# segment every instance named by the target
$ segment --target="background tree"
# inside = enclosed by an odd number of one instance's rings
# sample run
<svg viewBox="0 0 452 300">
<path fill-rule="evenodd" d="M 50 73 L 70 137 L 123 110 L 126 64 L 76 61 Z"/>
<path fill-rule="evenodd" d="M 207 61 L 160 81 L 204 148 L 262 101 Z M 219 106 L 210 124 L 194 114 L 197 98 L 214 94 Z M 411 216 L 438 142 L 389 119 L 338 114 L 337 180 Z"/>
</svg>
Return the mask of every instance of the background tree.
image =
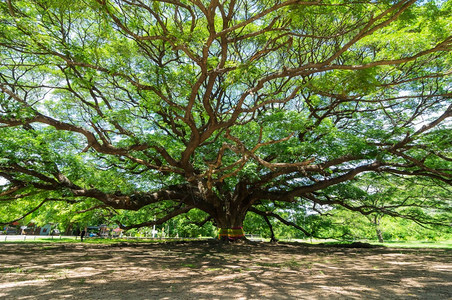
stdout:
<svg viewBox="0 0 452 300">
<path fill-rule="evenodd" d="M 36 209 L 50 202 L 62 202 L 115 213 L 116 209 L 137 210 L 143 221 L 124 224 L 125 229 L 162 223 L 196 208 L 204 212 L 225 233 L 240 237 L 244 218 L 249 211 L 271 218 L 285 219 L 274 212 L 258 209 L 266 205 L 289 205 L 309 201 L 314 208 L 324 205 L 337 206 L 365 214 L 389 211 L 377 203 L 362 203 L 349 197 L 361 188 L 354 183 L 367 173 L 391 174 L 412 180 L 413 185 L 428 180 L 442 189 L 449 189 L 451 181 L 450 133 L 451 93 L 452 3 L 448 1 L 274 1 L 211 1 L 83 0 L 77 1 L 43 0 L 10 1 L 1 2 L 0 43 L 0 176 L 6 179 L 0 192 L 1 202 L 8 208 Z M 434 199 L 428 215 L 417 214 L 422 222 L 441 223 L 435 212 L 450 205 L 450 196 Z M 417 205 L 400 201 L 392 203 L 391 214 L 403 216 L 402 207 Z M 316 234 L 298 226 L 307 235 Z"/>
</svg>

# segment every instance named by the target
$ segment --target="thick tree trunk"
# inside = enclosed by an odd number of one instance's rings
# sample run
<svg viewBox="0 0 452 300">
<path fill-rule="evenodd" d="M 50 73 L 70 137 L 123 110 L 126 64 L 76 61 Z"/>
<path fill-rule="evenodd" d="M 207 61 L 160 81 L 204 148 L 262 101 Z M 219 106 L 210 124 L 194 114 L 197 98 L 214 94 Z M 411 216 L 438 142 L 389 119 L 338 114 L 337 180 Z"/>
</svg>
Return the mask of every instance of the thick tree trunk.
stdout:
<svg viewBox="0 0 452 300">
<path fill-rule="evenodd" d="M 376 230 L 376 232 L 378 240 L 380 243 L 383 243 L 384 241 L 382 234 L 382 233 L 379 227 L 377 225 Z"/>
<path fill-rule="evenodd" d="M 209 214 L 215 221 L 218 231 L 218 239 L 227 241 L 246 240 L 243 228 L 243 223 L 247 212 L 253 203 L 254 199 L 250 197 L 250 193 L 248 190 L 246 185 L 239 183 L 233 192 L 225 192 L 221 196 L 211 190 L 209 190 L 207 186 L 199 188 L 200 192 L 204 199 L 205 203 L 208 203 L 203 210 Z M 192 205 L 198 205 L 198 208 L 202 209 L 199 205 L 200 201 Z"/>
<path fill-rule="evenodd" d="M 243 223 L 246 213 L 246 211 L 235 210 L 231 210 L 226 213 L 224 211 L 217 214 L 214 218 L 216 222 L 218 229 L 218 239 L 226 241 L 232 241 L 241 240 L 245 239 L 245 234 L 243 230 Z"/>
<path fill-rule="evenodd" d="M 228 220 L 228 218 L 225 219 L 227 220 L 223 220 L 221 221 L 217 220 L 218 233 L 218 237 L 220 240 L 229 241 L 233 241 L 245 239 L 245 234 L 243 228 L 243 219 Z M 219 219 L 223 219 L 225 218 L 221 218 Z"/>
<path fill-rule="evenodd" d="M 380 221 L 381 217 L 375 216 L 374 219 L 374 221 L 376 232 L 377 237 L 379 242 L 382 243 L 384 242 L 383 235 L 382 237 L 382 232 L 380 228 Z"/>
</svg>

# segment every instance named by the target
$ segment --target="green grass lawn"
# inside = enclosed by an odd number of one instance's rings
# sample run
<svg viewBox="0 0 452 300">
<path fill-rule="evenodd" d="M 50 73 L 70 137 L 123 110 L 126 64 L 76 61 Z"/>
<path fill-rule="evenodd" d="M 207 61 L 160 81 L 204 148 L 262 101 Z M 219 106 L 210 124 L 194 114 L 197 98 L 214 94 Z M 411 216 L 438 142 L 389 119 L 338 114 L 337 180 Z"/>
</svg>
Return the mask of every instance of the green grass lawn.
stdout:
<svg viewBox="0 0 452 300">
<path fill-rule="evenodd" d="M 161 243 L 179 241 L 184 241 L 184 239 L 173 239 L 169 238 L 165 239 L 139 238 L 104 238 L 90 237 L 84 239 L 83 243 L 92 244 L 113 244 L 126 242 L 129 243 Z M 58 236 L 53 237 L 53 238 L 45 236 L 26 236 L 25 239 L 20 238 L 20 239 L 9 240 L 4 236 L 0 236 L 0 243 L 64 243 L 81 243 L 80 237 L 63 237 L 61 238 Z M 194 239 L 186 239 L 187 242 Z M 205 239 L 207 238 L 201 238 L 198 240 Z"/>
<path fill-rule="evenodd" d="M 399 241 L 380 243 L 373 242 L 370 244 L 381 245 L 386 247 L 399 248 L 441 248 L 452 249 L 452 240 L 447 240 L 449 241 Z"/>
<path fill-rule="evenodd" d="M 6 241 L 4 236 L 0 236 L 0 243 L 75 243 L 80 242 L 80 238 L 75 239 L 75 237 L 69 237 L 61 238 L 56 236 L 53 238 L 49 237 L 33 236 L 28 236 L 24 239 L 18 239 L 10 240 L 6 238 Z"/>
<path fill-rule="evenodd" d="M 390 241 L 382 243 L 371 241 L 362 241 L 374 245 L 378 245 L 391 248 L 437 248 L 452 249 L 452 240 L 448 240 L 446 241 Z M 17 240 L 11 241 L 2 239 L 0 235 L 0 243 L 76 243 L 80 243 L 80 237 L 58 238 L 60 237 L 43 237 L 37 236 L 32 239 L 30 235 L 24 240 Z M 111 244 L 127 242 L 128 243 L 148 243 L 171 242 L 176 241 L 176 239 L 167 239 L 163 240 L 157 239 L 128 239 L 124 238 L 118 239 L 94 238 L 85 238 L 83 243 L 92 244 Z M 314 244 L 319 244 L 323 243 L 328 244 L 334 244 L 349 243 L 347 242 L 320 240 L 290 240 L 293 242 L 307 243 Z M 181 241 L 178 238 L 177 241 Z"/>
<path fill-rule="evenodd" d="M 368 243 L 373 245 L 377 245 L 391 248 L 437 248 L 452 249 L 452 240 L 438 241 L 389 241 L 382 243 L 375 241 L 362 240 L 356 242 Z M 338 244 L 346 244 L 351 242 L 333 240 L 333 239 L 328 240 L 316 239 L 291 239 L 286 242 L 295 242 L 313 244 L 329 244 L 333 245 Z"/>
</svg>

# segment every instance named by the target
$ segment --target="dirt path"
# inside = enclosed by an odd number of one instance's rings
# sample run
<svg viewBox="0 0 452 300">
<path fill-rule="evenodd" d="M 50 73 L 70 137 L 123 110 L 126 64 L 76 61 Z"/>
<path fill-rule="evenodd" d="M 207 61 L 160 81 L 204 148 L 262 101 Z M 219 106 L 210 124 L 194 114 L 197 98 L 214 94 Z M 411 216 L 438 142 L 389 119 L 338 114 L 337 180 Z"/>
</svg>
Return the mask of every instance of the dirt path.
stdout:
<svg viewBox="0 0 452 300">
<path fill-rule="evenodd" d="M 189 242 L 191 243 L 98 245 L 78 244 L 0 244 L 0 299 L 125 299 L 129 300 L 144 299 L 356 299 L 452 299 L 452 251 L 443 249 L 419 249 L 351 248 L 299 245 L 275 245 L 260 243 L 253 245 L 221 245 L 209 242 Z"/>
</svg>

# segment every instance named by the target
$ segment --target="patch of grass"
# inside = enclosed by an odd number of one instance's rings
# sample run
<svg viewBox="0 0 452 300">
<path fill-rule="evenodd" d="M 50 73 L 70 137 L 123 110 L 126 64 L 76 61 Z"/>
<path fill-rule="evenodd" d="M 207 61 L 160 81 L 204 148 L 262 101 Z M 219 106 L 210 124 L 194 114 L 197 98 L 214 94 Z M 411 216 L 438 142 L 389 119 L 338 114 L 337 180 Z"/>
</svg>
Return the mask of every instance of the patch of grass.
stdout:
<svg viewBox="0 0 452 300">
<path fill-rule="evenodd" d="M 122 243 L 133 244 L 145 244 L 149 243 L 154 244 L 161 244 L 179 242 L 192 242 L 196 240 L 191 239 L 182 239 L 178 238 L 170 239 L 172 238 L 163 239 L 141 238 L 112 238 L 114 239 L 108 238 L 96 238 L 92 237 L 90 238 L 85 238 L 83 243 L 92 244 L 118 244 Z M 198 240 L 207 240 L 202 238 Z"/>
<path fill-rule="evenodd" d="M 86 255 L 81 257 L 80 256 L 79 260 L 84 261 L 89 261 L 94 260 L 98 257 L 96 256 L 92 256 Z"/>
<path fill-rule="evenodd" d="M 354 242 L 358 244 L 360 242 L 364 244 L 368 243 L 368 244 L 372 245 L 399 248 L 397 247 L 408 248 L 437 248 L 452 249 L 452 240 L 434 241 L 391 241 L 380 243 L 373 241 L 363 240 L 363 241 Z M 347 241 L 327 240 L 315 239 L 311 240 L 299 239 L 292 239 L 287 242 L 294 242 L 302 244 L 318 244 L 330 246 L 345 246 L 353 244 L 353 242 Z"/>
<path fill-rule="evenodd" d="M 42 238 L 35 241 L 40 242 L 44 242 L 49 243 L 47 242 L 58 243 L 77 243 L 81 241 L 78 238 L 77 240 L 74 238 L 53 238 L 55 239 L 49 238 Z M 27 242 L 26 240 L 25 242 Z"/>
<path fill-rule="evenodd" d="M 393 248 L 435 248 L 452 249 L 452 240 L 448 240 L 450 241 L 399 241 L 379 243 L 374 243 L 372 244 Z"/>
<path fill-rule="evenodd" d="M 11 273 L 11 270 L 15 268 L 0 268 L 0 273 Z"/>
<path fill-rule="evenodd" d="M 9 268 L 0 268 L 0 273 L 10 273 L 19 274 L 26 273 L 30 273 L 33 271 L 31 270 L 27 270 L 20 267 L 11 267 Z"/>
<path fill-rule="evenodd" d="M 14 268 L 12 271 L 12 273 L 20 274 L 21 273 L 26 273 L 26 270 L 25 270 L 21 268 Z"/>
<path fill-rule="evenodd" d="M 56 250 L 60 248 L 57 246 L 43 246 L 38 249 L 43 250 Z"/>
<path fill-rule="evenodd" d="M 17 268 L 0 268 L 0 273 L 13 273 L 13 270 Z"/>
<path fill-rule="evenodd" d="M 193 268 L 197 268 L 197 266 L 193 264 L 192 264 L 188 263 L 190 264 L 182 264 L 183 267 Z"/>
<path fill-rule="evenodd" d="M 279 268 L 281 267 L 281 263 L 273 263 L 261 262 L 257 262 L 256 264 L 257 266 L 266 267 L 275 267 Z"/>
<path fill-rule="evenodd" d="M 282 264 L 283 266 L 283 267 L 291 269 L 298 269 L 302 266 L 301 263 L 296 260 L 292 258 L 291 260 L 287 261 Z"/>
<path fill-rule="evenodd" d="M 36 239 L 18 240 L 6 240 L 6 241 L 0 238 L 0 245 L 1 243 L 14 244 L 31 244 L 48 243 L 52 243 L 56 244 L 63 243 L 79 243 L 80 241 L 81 240 L 76 240 L 72 238 L 64 238 L 60 239 L 56 237 L 56 238 L 53 239 L 45 237 L 46 238 L 38 237 Z"/>
<path fill-rule="evenodd" d="M 201 241 L 210 240 L 211 238 L 188 239 L 174 238 L 175 239 L 168 238 L 164 239 L 140 238 L 112 238 L 90 237 L 85 237 L 83 243 L 90 244 L 103 244 L 134 243 L 163 243 L 182 242 L 186 242 Z M 45 236 L 27 236 L 25 240 L 22 239 L 18 240 L 8 240 L 7 238 L 5 242 L 3 235 L 0 239 L 0 243 L 16 244 L 33 243 L 81 243 L 80 237 L 74 237 L 61 238 L 58 236 L 51 237 Z"/>
</svg>

